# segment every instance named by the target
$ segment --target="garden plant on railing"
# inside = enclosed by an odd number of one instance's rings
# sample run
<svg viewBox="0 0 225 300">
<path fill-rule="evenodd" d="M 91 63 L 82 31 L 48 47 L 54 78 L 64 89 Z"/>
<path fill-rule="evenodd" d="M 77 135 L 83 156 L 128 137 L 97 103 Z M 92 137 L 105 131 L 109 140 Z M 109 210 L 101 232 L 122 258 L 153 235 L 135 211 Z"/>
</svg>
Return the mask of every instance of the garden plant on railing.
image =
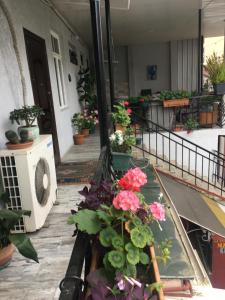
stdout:
<svg viewBox="0 0 225 300">
<path fill-rule="evenodd" d="M 137 299 L 142 300 L 155 299 L 156 290 L 160 291 L 162 287 L 161 284 L 150 282 L 150 277 L 154 277 L 153 272 L 151 267 L 152 263 L 150 253 L 150 248 L 154 245 L 160 254 L 159 258 L 166 262 L 169 257 L 170 242 L 166 240 L 159 245 L 156 245 L 151 227 L 152 222 L 157 222 L 159 226 L 165 219 L 165 210 L 164 206 L 160 201 L 156 201 L 149 205 L 140 190 L 141 187 L 147 183 L 147 175 L 139 168 L 135 168 L 127 171 L 127 173 L 119 180 L 110 185 L 104 181 L 96 187 L 91 187 L 89 191 L 87 187 L 80 193 L 86 198 L 81 204 L 78 211 L 73 213 L 68 220 L 69 224 L 75 224 L 78 230 L 87 233 L 92 241 L 92 261 L 92 269 L 86 278 L 89 284 L 90 288 L 88 299 L 97 300 L 105 300 L 116 299 L 120 300 Z"/>
</svg>

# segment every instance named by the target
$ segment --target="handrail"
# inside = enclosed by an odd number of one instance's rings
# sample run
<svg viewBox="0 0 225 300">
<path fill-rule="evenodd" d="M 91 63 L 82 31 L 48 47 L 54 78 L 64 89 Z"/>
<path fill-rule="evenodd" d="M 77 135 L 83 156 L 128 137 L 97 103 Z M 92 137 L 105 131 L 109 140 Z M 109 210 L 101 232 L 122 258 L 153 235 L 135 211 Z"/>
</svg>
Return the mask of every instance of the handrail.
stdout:
<svg viewBox="0 0 225 300">
<path fill-rule="evenodd" d="M 186 139 L 171 131 L 152 121 L 135 114 L 145 125 L 144 127 L 148 129 L 148 137 L 144 136 L 144 129 L 141 127 L 142 141 L 142 148 L 136 145 L 136 147 L 142 150 L 143 154 L 146 153 L 156 157 L 156 164 L 158 164 L 158 160 L 165 162 L 169 167 L 168 171 L 171 171 L 171 167 L 175 167 L 176 169 L 181 171 L 181 177 L 184 178 L 184 173 L 193 177 L 195 186 L 203 187 L 202 186 L 201 182 L 207 184 L 206 191 L 211 192 L 209 187 L 213 187 L 213 193 L 223 197 L 225 196 L 225 160 L 224 155 L 214 153 Z M 167 143 L 167 147 L 165 147 L 165 143 Z M 148 150 L 146 142 L 148 144 Z"/>
<path fill-rule="evenodd" d="M 59 300 L 80 300 L 82 291 L 85 287 L 85 282 L 82 278 L 82 271 L 84 262 L 85 260 L 85 275 L 89 274 L 89 268 L 91 257 L 91 250 L 90 239 L 87 233 L 78 231 L 70 259 L 65 276 L 61 281 L 59 287 L 61 292 L 60 295 Z M 93 177 L 93 180 L 97 185 L 100 184 L 101 180 L 109 180 L 113 174 L 111 174 L 110 151 L 106 145 L 101 150 L 101 151 L 95 173 Z"/>
<path fill-rule="evenodd" d="M 148 119 L 146 119 L 139 115 L 133 112 L 133 116 L 134 115 L 143 121 L 146 122 L 150 123 L 157 127 L 161 129 L 162 131 L 167 132 L 186 142 L 206 152 L 213 156 L 219 158 L 217 159 L 221 159 L 221 157 L 220 155 L 223 155 L 225 158 L 225 155 L 221 153 L 219 153 L 219 155 L 214 153 L 202 147 L 197 144 L 192 142 L 185 138 L 173 132 L 158 124 Z"/>
</svg>

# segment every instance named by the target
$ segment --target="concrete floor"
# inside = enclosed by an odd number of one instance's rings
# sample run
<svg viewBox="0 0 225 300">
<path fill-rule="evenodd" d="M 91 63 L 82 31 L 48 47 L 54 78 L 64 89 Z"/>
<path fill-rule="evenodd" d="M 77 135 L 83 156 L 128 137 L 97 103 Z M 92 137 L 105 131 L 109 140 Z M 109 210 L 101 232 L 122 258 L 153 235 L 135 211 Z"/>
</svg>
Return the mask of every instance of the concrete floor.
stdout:
<svg viewBox="0 0 225 300">
<path fill-rule="evenodd" d="M 85 138 L 84 144 L 80 145 L 73 145 L 69 150 L 64 156 L 62 159 L 62 163 L 81 162 L 89 161 L 94 160 L 98 160 L 100 153 L 100 138 L 98 132 L 94 133 L 96 134 L 92 134 Z"/>
<path fill-rule="evenodd" d="M 53 207 L 47 219 L 44 227 L 37 232 L 30 234 L 30 237 L 38 253 L 39 260 L 39 264 L 24 258 L 15 250 L 12 261 L 8 267 L 0 271 L 0 300 L 55 300 L 59 298 L 59 283 L 64 277 L 68 264 L 74 243 L 74 237 L 72 237 L 74 227 L 67 224 L 67 218 L 70 214 L 70 210 L 83 198 L 78 192 L 82 189 L 84 185 L 74 185 L 72 186 L 59 186 L 57 199 L 59 204 Z"/>
</svg>

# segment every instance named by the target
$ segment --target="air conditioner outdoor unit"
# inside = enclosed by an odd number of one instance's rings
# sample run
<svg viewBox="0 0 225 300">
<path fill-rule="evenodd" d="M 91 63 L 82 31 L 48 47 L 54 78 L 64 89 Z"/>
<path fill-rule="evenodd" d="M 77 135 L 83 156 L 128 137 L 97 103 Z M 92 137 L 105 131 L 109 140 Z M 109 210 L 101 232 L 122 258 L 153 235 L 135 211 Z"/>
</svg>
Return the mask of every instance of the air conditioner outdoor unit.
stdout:
<svg viewBox="0 0 225 300">
<path fill-rule="evenodd" d="M 57 188 L 55 166 L 53 148 L 53 144 L 51 135 L 41 135 L 34 143 L 32 146 L 26 149 L 16 150 L 0 150 L 0 168 L 3 181 L 4 190 L 9 194 L 10 201 L 8 208 L 19 210 L 31 210 L 31 216 L 29 217 L 25 216 L 15 227 L 15 232 L 33 232 L 42 227 L 56 199 L 56 194 Z"/>
</svg>

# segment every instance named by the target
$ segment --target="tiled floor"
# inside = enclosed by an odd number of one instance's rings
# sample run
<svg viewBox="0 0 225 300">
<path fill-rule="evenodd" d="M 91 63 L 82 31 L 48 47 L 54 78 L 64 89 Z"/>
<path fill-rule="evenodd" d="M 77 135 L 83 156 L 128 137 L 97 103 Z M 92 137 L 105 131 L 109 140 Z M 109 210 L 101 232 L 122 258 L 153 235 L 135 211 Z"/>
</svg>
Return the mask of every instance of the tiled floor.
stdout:
<svg viewBox="0 0 225 300">
<path fill-rule="evenodd" d="M 59 283 L 64 276 L 66 271 L 74 243 L 73 230 L 74 230 L 73 226 L 67 224 L 67 218 L 70 213 L 71 208 L 75 208 L 76 203 L 80 201 L 81 197 L 78 191 L 82 189 L 84 185 L 78 185 L 74 186 L 59 186 L 57 199 L 59 204 L 53 207 L 48 217 L 45 225 L 42 229 L 35 233 L 29 234 L 38 253 L 40 263 L 38 264 L 23 258 L 16 250 L 11 263 L 7 268 L 0 271 L 0 300 L 56 300 L 59 296 Z"/>
<path fill-rule="evenodd" d="M 93 160 L 98 160 L 100 153 L 100 140 L 98 132 L 90 135 L 84 139 L 84 144 L 80 145 L 73 145 L 69 150 L 64 156 L 62 159 L 62 163 L 79 162 L 83 162 Z"/>
</svg>

